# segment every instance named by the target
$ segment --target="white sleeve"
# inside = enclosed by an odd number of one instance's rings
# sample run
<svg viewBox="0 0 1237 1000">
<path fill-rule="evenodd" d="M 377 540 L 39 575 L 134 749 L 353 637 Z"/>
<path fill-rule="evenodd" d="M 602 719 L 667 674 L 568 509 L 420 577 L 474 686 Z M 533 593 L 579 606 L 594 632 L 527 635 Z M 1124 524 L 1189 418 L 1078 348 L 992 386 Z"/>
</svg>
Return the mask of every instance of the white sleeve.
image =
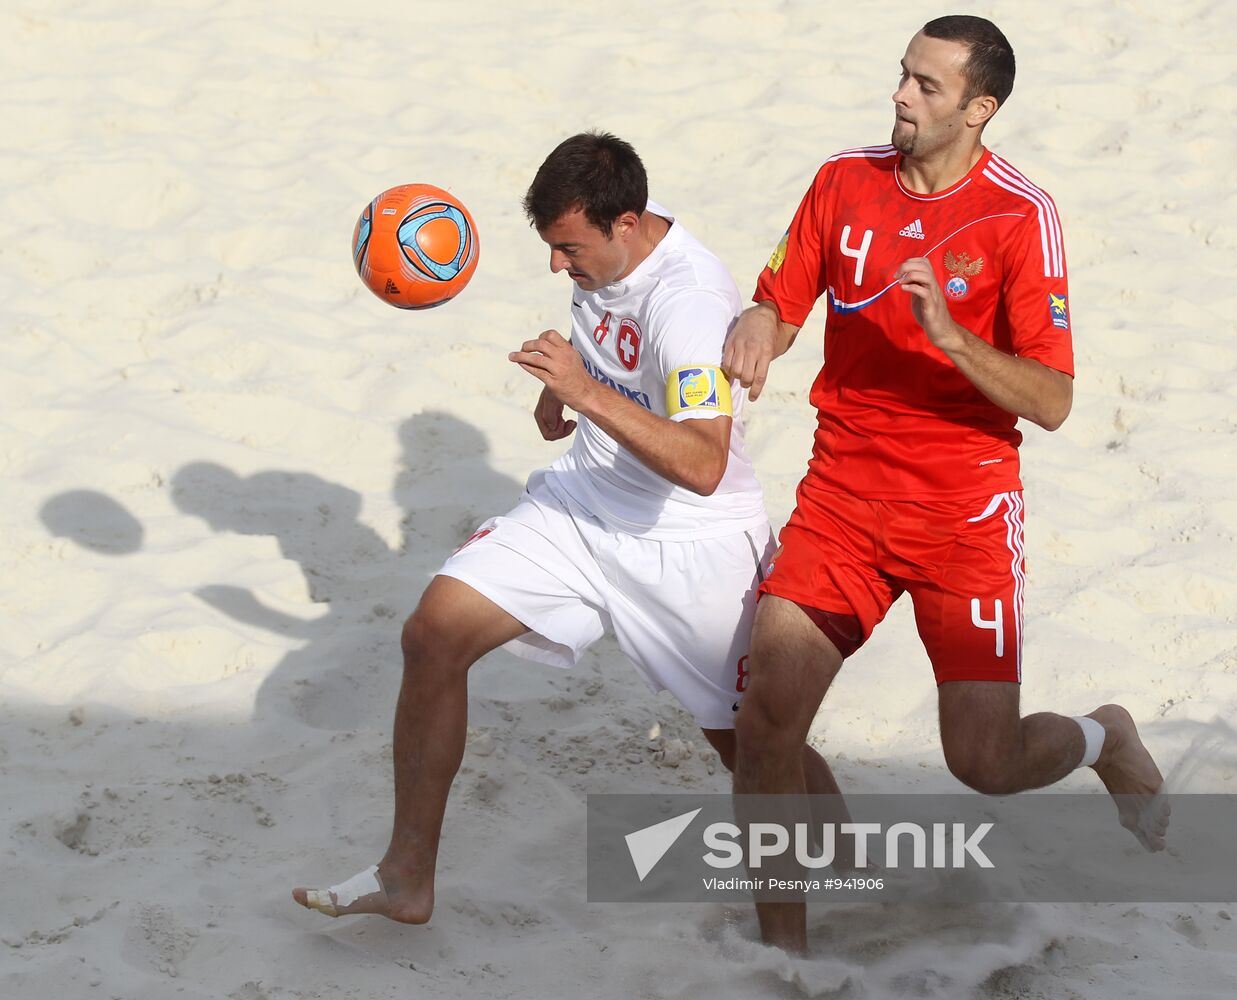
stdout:
<svg viewBox="0 0 1237 1000">
<path fill-rule="evenodd" d="M 659 306 L 655 317 L 657 333 L 654 343 L 654 352 L 659 374 L 664 384 L 670 379 L 671 373 L 687 368 L 719 368 L 726 338 L 736 319 L 733 307 L 721 296 L 706 289 L 689 289 L 667 297 Z M 719 408 L 695 407 L 671 414 L 670 419 L 677 421 L 731 415 L 729 393 L 725 392 L 725 405 Z M 721 379 L 720 371 L 715 377 Z"/>
</svg>

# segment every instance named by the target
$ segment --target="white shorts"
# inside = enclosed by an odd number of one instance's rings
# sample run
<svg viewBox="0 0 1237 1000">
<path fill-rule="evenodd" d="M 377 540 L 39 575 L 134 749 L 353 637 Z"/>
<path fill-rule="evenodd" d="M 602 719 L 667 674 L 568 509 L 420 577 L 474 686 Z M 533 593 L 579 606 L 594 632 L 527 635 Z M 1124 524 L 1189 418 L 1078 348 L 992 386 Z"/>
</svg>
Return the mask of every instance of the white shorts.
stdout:
<svg viewBox="0 0 1237 1000">
<path fill-rule="evenodd" d="M 745 664 L 759 583 L 774 543 L 768 524 L 730 535 L 695 541 L 656 541 L 613 531 L 578 507 L 561 501 L 536 474 L 513 511 L 487 521 L 438 571 L 470 586 L 528 627 L 530 631 L 505 646 L 514 654 L 564 668 L 573 666 L 586 649 L 610 630 L 652 691 L 668 690 L 706 729 L 731 729 L 746 680 Z"/>
</svg>

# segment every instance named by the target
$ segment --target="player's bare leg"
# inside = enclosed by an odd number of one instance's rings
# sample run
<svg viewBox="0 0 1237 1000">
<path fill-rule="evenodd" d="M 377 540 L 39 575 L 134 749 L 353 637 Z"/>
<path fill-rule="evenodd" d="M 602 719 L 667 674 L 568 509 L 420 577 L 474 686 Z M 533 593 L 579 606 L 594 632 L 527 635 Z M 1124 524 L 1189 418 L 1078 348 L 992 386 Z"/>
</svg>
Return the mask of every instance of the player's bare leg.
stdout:
<svg viewBox="0 0 1237 1000">
<path fill-rule="evenodd" d="M 760 794 L 805 795 L 809 788 L 803 749 L 815 713 L 842 661 L 840 653 L 797 605 L 767 594 L 758 605 L 749 657 L 750 682 L 736 720 L 736 748 L 734 790 L 737 796 Z M 757 902 L 756 909 L 764 942 L 798 954 L 806 950 L 806 906 L 801 902 Z M 743 812 L 743 799 L 736 799 L 736 812 Z M 835 792 L 837 787 L 829 772 L 829 782 Z"/>
<path fill-rule="evenodd" d="M 989 794 L 1008 794 L 1053 784 L 1079 766 L 1087 746 L 1080 724 L 1070 717 L 1045 712 L 1019 718 L 1019 686 L 1011 682 L 959 681 L 942 684 L 938 690 L 942 741 L 949 770 L 972 789 Z M 1117 804 L 1120 820 L 1149 851 L 1163 849 L 1168 817 L 1166 802 L 1155 797 L 1163 785 L 1162 776 L 1138 735 L 1132 719 L 1121 706 L 1105 705 L 1088 715 L 1103 727 L 1105 739 L 1093 766 Z"/>
<path fill-rule="evenodd" d="M 807 793 L 811 795 L 840 795 L 840 789 L 828 764 L 822 756 L 810 745 L 806 744 L 802 748 L 802 763 Z M 728 771 L 734 772 L 734 765 L 736 742 L 734 730 L 702 729 L 702 733 L 713 748 L 717 751 L 722 762 Z"/>
<path fill-rule="evenodd" d="M 473 589 L 451 577 L 435 576 L 403 630 L 404 673 L 396 709 L 393 737 L 394 791 L 395 808 L 391 840 L 383 859 L 374 867 L 328 889 L 294 888 L 292 896 L 300 904 L 332 916 L 374 912 L 404 923 L 425 923 L 430 917 L 434 899 L 434 875 L 441 828 L 449 791 L 463 755 L 467 726 L 467 673 L 472 664 L 484 654 L 528 631 L 521 623 Z"/>
<path fill-rule="evenodd" d="M 811 828 L 813 835 L 814 850 L 820 850 L 821 842 L 814 834 L 825 824 L 835 826 L 852 820 L 836 780 L 826 760 L 809 743 L 802 747 L 802 763 L 806 792 L 811 798 Z M 735 739 L 734 730 L 715 730 L 703 729 L 703 734 L 718 753 L 724 766 L 730 771 L 734 770 Z M 835 842 L 833 868 L 835 872 L 857 872 L 852 840 L 842 839 Z M 873 864 L 870 860 L 866 868 L 870 875 Z"/>
</svg>

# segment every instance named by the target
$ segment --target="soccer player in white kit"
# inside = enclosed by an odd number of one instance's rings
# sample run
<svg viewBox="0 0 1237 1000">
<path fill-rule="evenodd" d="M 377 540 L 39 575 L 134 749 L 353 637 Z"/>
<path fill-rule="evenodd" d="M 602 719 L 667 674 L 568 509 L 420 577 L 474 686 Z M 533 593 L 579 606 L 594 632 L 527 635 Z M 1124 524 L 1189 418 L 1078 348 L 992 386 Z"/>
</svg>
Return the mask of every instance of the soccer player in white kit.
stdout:
<svg viewBox="0 0 1237 1000">
<path fill-rule="evenodd" d="M 523 207 L 550 251 L 551 271 L 566 271 L 573 282 L 571 341 L 549 329 L 509 357 L 545 385 L 535 408 L 536 423 L 547 441 L 576 435 L 571 448 L 549 467 L 533 473 L 516 508 L 481 525 L 435 576 L 403 630 L 404 671 L 393 735 L 395 806 L 391 842 L 380 863 L 329 889 L 294 889 L 295 901 L 331 916 L 376 912 L 401 922 L 425 923 L 432 912 L 436 857 L 448 793 L 463 754 L 467 724 L 467 672 L 472 663 L 500 645 L 535 660 L 570 668 L 586 648 L 609 630 L 652 690 L 669 690 L 693 716 L 728 769 L 733 763 L 735 714 L 746 683 L 745 661 L 758 584 L 772 543 L 762 495 L 743 445 L 742 392 L 733 393 L 720 365 L 725 338 L 741 310 L 740 293 L 725 267 L 665 210 L 648 199 L 646 171 L 632 146 L 609 134 L 585 133 L 563 141 L 541 165 Z M 825 760 L 805 745 L 802 768 L 813 793 L 838 792 Z"/>
</svg>

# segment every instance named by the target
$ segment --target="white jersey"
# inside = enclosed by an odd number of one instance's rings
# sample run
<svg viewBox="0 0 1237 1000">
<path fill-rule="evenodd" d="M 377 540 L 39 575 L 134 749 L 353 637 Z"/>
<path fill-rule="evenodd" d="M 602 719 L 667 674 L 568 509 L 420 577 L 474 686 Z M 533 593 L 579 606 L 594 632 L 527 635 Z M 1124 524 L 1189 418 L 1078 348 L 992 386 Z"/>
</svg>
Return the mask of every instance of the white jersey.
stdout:
<svg viewBox="0 0 1237 1000">
<path fill-rule="evenodd" d="M 723 264 L 665 210 L 650 200 L 646 209 L 671 221 L 670 229 L 646 259 L 627 278 L 594 291 L 573 289 L 571 340 L 591 375 L 657 415 L 676 421 L 717 417 L 718 409 L 690 408 L 669 416 L 667 381 L 678 369 L 720 367 L 724 342 L 742 308 L 739 290 Z M 717 537 L 764 525 L 767 519 L 761 490 L 745 450 L 742 411 L 747 392 L 734 388 L 733 417 L 727 470 L 712 496 L 698 495 L 659 476 L 598 426 L 580 415 L 572 447 L 548 470 L 547 485 L 616 531 L 662 540 Z"/>
</svg>

